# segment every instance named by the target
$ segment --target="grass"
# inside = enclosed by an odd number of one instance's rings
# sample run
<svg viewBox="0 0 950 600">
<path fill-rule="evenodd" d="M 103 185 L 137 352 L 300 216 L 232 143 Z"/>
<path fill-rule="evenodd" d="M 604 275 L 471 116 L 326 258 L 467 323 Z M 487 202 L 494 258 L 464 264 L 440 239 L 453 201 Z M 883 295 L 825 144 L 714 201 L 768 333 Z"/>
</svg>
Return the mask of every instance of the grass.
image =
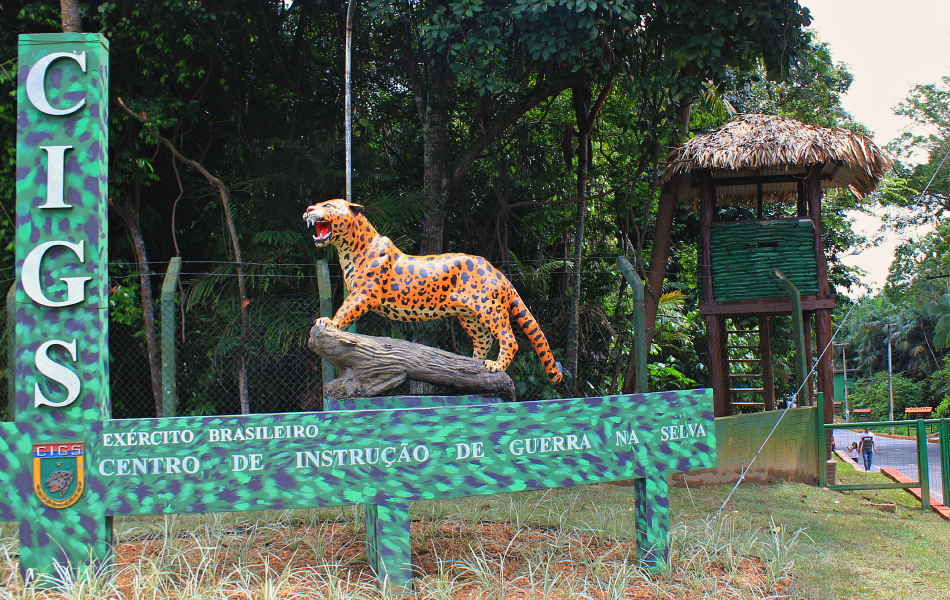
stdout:
<svg viewBox="0 0 950 600">
<path fill-rule="evenodd" d="M 950 597 L 947 551 L 950 546 L 950 525 L 931 512 L 923 512 L 913 497 L 899 490 L 836 492 L 803 485 L 777 482 L 770 485 L 742 484 L 719 519 L 713 518 L 732 486 L 672 490 L 671 570 L 664 574 L 648 574 L 633 561 L 633 508 L 631 487 L 605 485 L 414 503 L 411 513 L 414 566 L 420 570 L 413 599 L 493 598 L 572 599 L 693 598 L 928 599 Z M 66 599 L 133 598 L 137 600 L 245 598 L 323 598 L 344 600 L 396 598 L 395 590 L 378 591 L 362 556 L 363 528 L 361 510 L 335 508 L 302 510 L 116 519 L 118 566 L 112 573 L 60 574 L 60 594 L 46 596 Z M 19 581 L 16 557 L 15 523 L 0 523 L 0 600 L 42 598 L 42 592 Z M 884 478 L 839 464 L 838 478 L 842 483 L 880 482 Z M 884 513 L 868 502 L 895 502 L 896 513 Z"/>
<path fill-rule="evenodd" d="M 744 483 L 726 509 L 749 523 L 750 528 L 763 527 L 772 522 L 788 525 L 785 531 L 801 528 L 808 537 L 799 545 L 794 567 L 796 582 L 789 592 L 813 599 L 926 600 L 950 597 L 950 563 L 947 559 L 950 546 L 950 524 L 931 511 L 922 511 L 918 500 L 902 490 L 865 490 L 838 492 L 798 484 L 775 483 L 765 486 Z M 732 487 L 679 490 L 671 496 L 672 513 L 681 524 L 700 523 L 705 516 L 719 508 Z M 893 483 L 880 474 L 857 472 L 847 464 L 838 462 L 838 483 Z M 898 506 L 892 515 L 868 504 L 892 502 Z"/>
</svg>

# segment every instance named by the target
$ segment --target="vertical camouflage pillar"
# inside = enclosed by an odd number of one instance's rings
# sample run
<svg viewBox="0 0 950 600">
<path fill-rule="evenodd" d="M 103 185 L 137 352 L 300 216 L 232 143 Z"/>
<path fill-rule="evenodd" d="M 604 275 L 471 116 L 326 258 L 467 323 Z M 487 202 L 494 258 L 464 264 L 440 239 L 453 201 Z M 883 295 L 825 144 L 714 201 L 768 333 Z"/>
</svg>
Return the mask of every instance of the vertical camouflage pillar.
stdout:
<svg viewBox="0 0 950 600">
<path fill-rule="evenodd" d="M 651 567 L 666 570 L 669 552 L 668 543 L 670 520 L 670 513 L 667 474 L 660 473 L 649 477 L 636 479 L 634 483 L 636 536 L 638 559 Z"/>
<path fill-rule="evenodd" d="M 409 503 L 388 502 L 381 504 L 365 504 L 366 550 L 367 560 L 380 582 L 404 586 L 412 580 L 411 546 L 409 526 Z"/>
<path fill-rule="evenodd" d="M 10 451 L 16 455 L 15 495 L 20 527 L 20 563 L 22 571 L 52 572 L 54 563 L 76 565 L 107 558 L 112 539 L 111 522 L 97 493 L 85 489 L 91 423 L 110 419 L 107 337 L 108 280 L 107 255 L 108 42 L 99 34 L 42 34 L 19 36 L 17 104 L 16 234 L 15 401 L 19 435 Z"/>
</svg>

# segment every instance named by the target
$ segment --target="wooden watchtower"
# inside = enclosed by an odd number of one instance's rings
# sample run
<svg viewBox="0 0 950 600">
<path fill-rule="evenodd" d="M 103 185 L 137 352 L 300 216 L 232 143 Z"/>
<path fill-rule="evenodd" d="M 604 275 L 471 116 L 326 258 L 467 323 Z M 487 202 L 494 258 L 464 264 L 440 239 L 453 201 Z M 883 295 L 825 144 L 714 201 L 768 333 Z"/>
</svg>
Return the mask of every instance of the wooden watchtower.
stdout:
<svg viewBox="0 0 950 600">
<path fill-rule="evenodd" d="M 832 341 L 831 318 L 836 299 L 827 279 L 827 263 L 822 238 L 821 200 L 825 188 L 849 188 L 860 198 L 874 191 L 891 163 L 885 154 L 867 138 L 842 129 L 817 127 L 788 118 L 748 113 L 707 134 L 697 136 L 669 154 L 664 182 L 679 175 L 679 200 L 697 204 L 701 225 L 700 276 L 702 289 L 700 311 L 706 323 L 709 372 L 717 416 L 733 414 L 735 406 L 762 405 L 767 410 L 775 408 L 769 317 L 791 314 L 791 300 L 769 274 L 772 268 L 779 268 L 800 292 L 806 342 L 805 359 L 810 370 L 812 361 L 811 340 L 813 328 L 819 351 Z M 758 342 L 740 348 L 759 355 L 755 358 L 730 359 L 729 334 L 750 334 L 755 330 L 727 330 L 724 324 L 741 318 L 746 323 L 758 321 Z M 824 352 L 817 365 L 817 391 L 825 392 L 826 422 L 833 420 L 833 352 Z M 763 221 L 764 202 L 797 202 L 796 216 Z M 738 221 L 717 220 L 717 208 L 737 204 L 755 210 L 757 219 Z M 730 365 L 758 362 L 762 372 L 751 374 L 730 372 Z M 749 402 L 749 394 L 760 395 L 759 401 Z"/>
</svg>

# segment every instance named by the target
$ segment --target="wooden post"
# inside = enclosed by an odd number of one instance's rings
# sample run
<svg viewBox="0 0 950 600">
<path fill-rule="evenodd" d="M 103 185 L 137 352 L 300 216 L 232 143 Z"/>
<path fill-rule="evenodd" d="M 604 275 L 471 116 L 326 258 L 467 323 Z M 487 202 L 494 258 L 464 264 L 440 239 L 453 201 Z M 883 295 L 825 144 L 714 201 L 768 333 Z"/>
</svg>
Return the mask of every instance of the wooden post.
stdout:
<svg viewBox="0 0 950 600">
<path fill-rule="evenodd" d="M 710 386 L 713 390 L 715 416 L 726 416 L 732 414 L 732 407 L 728 387 L 728 363 L 724 354 L 726 343 L 726 337 L 722 324 L 722 318 L 717 315 L 705 315 L 707 335 L 707 353 L 709 361 Z M 711 226 L 715 219 L 716 198 L 711 176 L 709 170 L 700 170 L 697 175 L 699 186 L 701 229 L 701 243 L 700 270 L 704 302 L 714 302 L 714 295 L 711 264 Z"/>
<path fill-rule="evenodd" d="M 833 333 L 830 309 L 820 309 L 815 312 L 815 322 L 817 349 L 819 354 L 816 372 L 817 389 L 824 393 L 825 405 L 824 422 L 831 424 L 834 420 L 834 386 L 833 381 L 834 373 L 832 347 Z M 816 165 L 811 168 L 804 184 L 809 213 L 815 228 L 815 249 L 818 284 L 818 299 L 827 299 L 832 297 L 827 274 L 827 261 L 823 247 L 823 228 L 821 214 L 821 173 L 823 165 Z"/>
<path fill-rule="evenodd" d="M 803 314 L 803 323 L 804 347 L 805 353 L 804 357 L 805 361 L 805 373 L 807 374 L 806 395 L 808 407 L 813 405 L 815 394 L 814 377 L 812 374 L 813 356 L 812 319 L 812 314 Z"/>
<path fill-rule="evenodd" d="M 701 273 L 703 297 L 706 302 L 714 302 L 714 296 L 711 265 L 712 256 L 711 247 L 711 225 L 715 220 L 716 198 L 709 170 L 700 170 L 698 174 L 700 205 L 702 254 L 701 255 Z"/>
<path fill-rule="evenodd" d="M 762 377 L 763 399 L 766 411 L 775 410 L 775 397 L 774 372 L 771 349 L 770 316 L 759 317 L 759 353 Z"/>
</svg>

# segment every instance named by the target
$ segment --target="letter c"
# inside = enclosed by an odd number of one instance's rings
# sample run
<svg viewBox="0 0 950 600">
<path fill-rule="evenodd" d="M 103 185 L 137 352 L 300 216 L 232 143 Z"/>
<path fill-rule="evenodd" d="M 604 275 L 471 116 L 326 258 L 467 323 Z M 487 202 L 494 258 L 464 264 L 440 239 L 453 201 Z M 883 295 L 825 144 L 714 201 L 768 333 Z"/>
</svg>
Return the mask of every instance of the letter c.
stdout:
<svg viewBox="0 0 950 600">
<path fill-rule="evenodd" d="M 60 279 L 67 285 L 66 299 L 58 302 L 48 299 L 43 293 L 40 282 L 40 269 L 43 257 L 48 250 L 54 246 L 63 246 L 73 251 L 81 262 L 85 262 L 84 253 L 84 241 L 74 244 L 64 241 L 52 240 L 39 245 L 29 253 L 23 263 L 21 274 L 23 289 L 32 300 L 44 306 L 51 307 L 63 307 L 81 303 L 84 299 L 84 283 L 93 278 L 89 277 L 65 277 Z"/>
<path fill-rule="evenodd" d="M 44 113 L 55 116 L 71 114 L 81 108 L 85 102 L 85 97 L 71 108 L 57 109 L 51 106 L 46 95 L 45 84 L 46 72 L 52 62 L 60 58 L 69 58 L 77 62 L 85 74 L 86 70 L 86 51 L 77 55 L 69 52 L 60 52 L 50 54 L 38 60 L 30 70 L 26 82 L 26 90 L 28 98 L 37 109 Z"/>
</svg>

